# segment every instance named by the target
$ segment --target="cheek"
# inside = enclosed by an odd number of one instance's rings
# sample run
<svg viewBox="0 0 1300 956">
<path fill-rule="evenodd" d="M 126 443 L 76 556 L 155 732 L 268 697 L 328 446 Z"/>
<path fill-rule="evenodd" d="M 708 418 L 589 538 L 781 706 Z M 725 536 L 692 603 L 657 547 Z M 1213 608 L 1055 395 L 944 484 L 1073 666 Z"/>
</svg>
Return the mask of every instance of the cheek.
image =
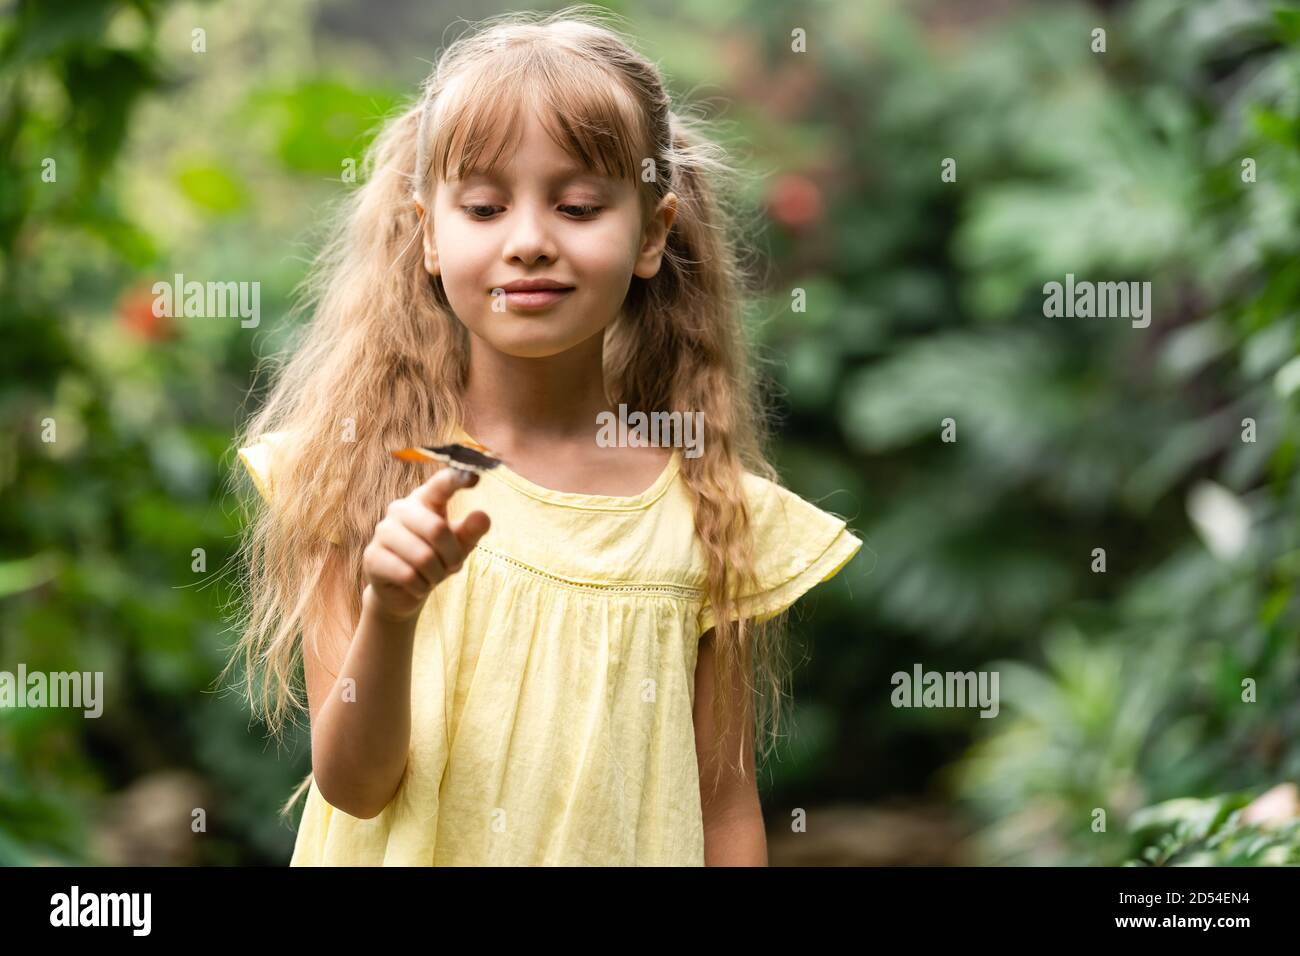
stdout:
<svg viewBox="0 0 1300 956">
<path fill-rule="evenodd" d="M 475 281 L 475 273 L 482 270 L 483 264 L 490 255 L 488 244 L 471 233 L 464 223 L 449 215 L 435 226 L 435 235 L 440 269 L 443 274 L 443 283 L 449 287 Z"/>
<path fill-rule="evenodd" d="M 588 230 L 576 236 L 569 245 L 570 257 L 574 264 L 575 271 L 590 282 L 625 289 L 634 265 L 637 246 L 636 239 L 626 224 L 611 223 L 608 227 Z"/>
<path fill-rule="evenodd" d="M 478 310 L 487 306 L 489 302 L 484 291 L 487 283 L 496 270 L 492 269 L 493 253 L 490 245 L 453 220 L 435 228 L 438 253 L 438 267 L 443 288 L 453 311 L 463 318 L 474 315 Z"/>
</svg>

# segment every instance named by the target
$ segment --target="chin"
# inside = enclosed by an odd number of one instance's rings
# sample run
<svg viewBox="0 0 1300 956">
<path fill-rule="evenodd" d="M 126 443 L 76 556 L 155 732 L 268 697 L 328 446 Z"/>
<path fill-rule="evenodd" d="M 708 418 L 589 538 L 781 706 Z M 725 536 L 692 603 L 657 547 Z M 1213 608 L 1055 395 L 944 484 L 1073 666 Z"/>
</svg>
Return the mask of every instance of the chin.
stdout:
<svg viewBox="0 0 1300 956">
<path fill-rule="evenodd" d="M 470 330 L 497 352 L 517 358 L 547 358 L 564 353 L 588 341 L 592 336 L 603 333 L 604 326 L 589 328 L 575 328 L 562 317 L 547 313 L 525 314 L 492 314 Z"/>
<path fill-rule="evenodd" d="M 508 337 L 496 336 L 484 336 L 485 340 L 497 351 L 516 358 L 543 359 L 564 353 L 579 344 L 583 339 L 566 337 L 559 339 L 552 335 L 540 335 L 533 333 Z"/>
</svg>

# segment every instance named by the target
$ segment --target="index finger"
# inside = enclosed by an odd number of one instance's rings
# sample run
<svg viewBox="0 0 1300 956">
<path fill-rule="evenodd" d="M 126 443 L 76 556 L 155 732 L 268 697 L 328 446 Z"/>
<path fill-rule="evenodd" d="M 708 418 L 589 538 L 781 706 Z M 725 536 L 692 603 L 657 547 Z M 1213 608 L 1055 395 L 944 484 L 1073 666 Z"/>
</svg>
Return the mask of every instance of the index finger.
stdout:
<svg viewBox="0 0 1300 956">
<path fill-rule="evenodd" d="M 413 493 L 412 497 L 424 504 L 444 519 L 447 519 L 446 506 L 452 495 L 460 489 L 473 486 L 478 480 L 478 474 L 447 466 L 441 469 L 425 482 Z"/>
</svg>

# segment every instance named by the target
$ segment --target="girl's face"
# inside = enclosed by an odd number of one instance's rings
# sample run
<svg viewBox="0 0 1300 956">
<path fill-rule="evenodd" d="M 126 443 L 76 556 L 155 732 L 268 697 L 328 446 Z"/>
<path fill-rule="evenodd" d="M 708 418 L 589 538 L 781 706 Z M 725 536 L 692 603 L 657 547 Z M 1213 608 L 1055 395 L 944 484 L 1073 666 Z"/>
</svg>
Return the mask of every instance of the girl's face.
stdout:
<svg viewBox="0 0 1300 956">
<path fill-rule="evenodd" d="M 520 358 L 543 358 L 562 353 L 598 334 L 618 316 L 634 275 L 647 279 L 657 274 L 677 199 L 670 192 L 644 224 L 635 185 L 585 170 L 550 138 L 540 121 L 530 111 L 514 156 L 496 177 L 473 173 L 464 180 L 438 181 L 432 212 L 422 218 L 426 270 L 440 277 L 455 315 L 480 339 L 501 352 Z M 550 280 L 562 287 L 561 291 L 528 293 L 511 287 L 526 280 Z"/>
</svg>

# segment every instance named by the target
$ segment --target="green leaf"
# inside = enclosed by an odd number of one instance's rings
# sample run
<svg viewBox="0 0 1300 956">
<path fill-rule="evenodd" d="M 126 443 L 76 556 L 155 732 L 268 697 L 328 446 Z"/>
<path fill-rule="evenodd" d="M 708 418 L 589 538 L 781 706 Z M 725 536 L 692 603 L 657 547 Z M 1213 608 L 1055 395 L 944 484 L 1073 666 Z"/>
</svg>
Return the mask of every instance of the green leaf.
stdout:
<svg viewBox="0 0 1300 956">
<path fill-rule="evenodd" d="M 1283 41 L 1294 44 L 1300 44 L 1300 10 L 1292 8 L 1277 8 L 1273 10 L 1273 15 Z"/>
<path fill-rule="evenodd" d="M 247 200 L 247 195 L 243 186 L 225 167 L 212 162 L 194 161 L 181 166 L 175 174 L 175 181 L 181 192 L 195 205 L 216 213 L 231 213 L 243 208 Z"/>
</svg>

